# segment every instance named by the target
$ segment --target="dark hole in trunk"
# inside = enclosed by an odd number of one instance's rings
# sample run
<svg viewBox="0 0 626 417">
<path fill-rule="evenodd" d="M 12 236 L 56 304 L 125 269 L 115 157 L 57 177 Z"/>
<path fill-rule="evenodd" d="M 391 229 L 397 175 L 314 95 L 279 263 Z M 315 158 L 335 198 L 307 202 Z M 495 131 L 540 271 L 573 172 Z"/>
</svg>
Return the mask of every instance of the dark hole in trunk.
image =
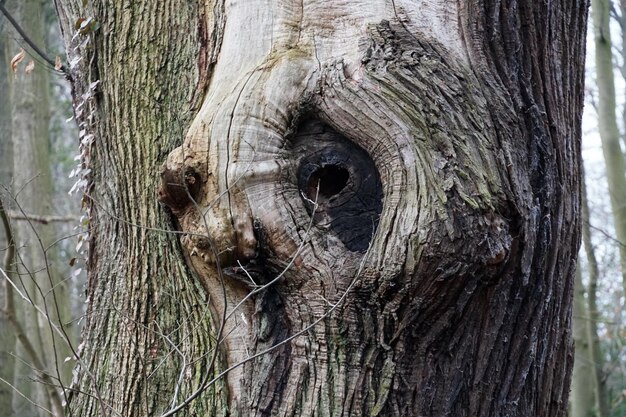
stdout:
<svg viewBox="0 0 626 417">
<path fill-rule="evenodd" d="M 313 172 L 310 177 L 307 186 L 307 193 L 310 200 L 314 201 L 322 199 L 327 200 L 341 192 L 347 184 L 350 177 L 349 172 L 343 167 L 335 165 L 327 165 Z"/>
<path fill-rule="evenodd" d="M 368 153 L 354 142 L 321 121 L 313 119 L 309 119 L 300 123 L 294 135 L 289 137 L 291 144 L 291 155 L 297 170 L 290 172 L 295 176 L 288 179 L 296 183 L 305 209 L 319 228 L 337 236 L 349 251 L 364 252 L 368 248 L 376 230 L 383 207 L 383 189 L 378 169 Z"/>
</svg>

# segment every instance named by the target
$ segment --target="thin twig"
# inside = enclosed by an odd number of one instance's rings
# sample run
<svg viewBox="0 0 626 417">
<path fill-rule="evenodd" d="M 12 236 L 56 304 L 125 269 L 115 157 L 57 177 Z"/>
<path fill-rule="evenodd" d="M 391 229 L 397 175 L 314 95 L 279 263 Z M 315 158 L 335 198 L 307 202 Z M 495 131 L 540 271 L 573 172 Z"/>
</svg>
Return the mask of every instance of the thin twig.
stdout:
<svg viewBox="0 0 626 417">
<path fill-rule="evenodd" d="M 47 295 L 38 283 L 33 275 L 31 278 L 41 297 L 45 313 L 44 316 L 48 325 L 51 337 L 52 351 L 55 359 L 53 362 L 59 381 L 63 386 L 58 360 L 57 340 L 54 336 L 55 331 L 53 327 L 53 323 L 48 305 Z M 42 254 L 45 267 L 44 269 L 47 277 L 50 288 L 54 288 L 55 284 L 49 266 L 48 254 L 41 238 L 36 228 L 33 223 L 28 217 L 19 203 L 16 198 L 14 201 L 20 213 L 27 218 L 26 220 L 36 239 Z M 78 355 L 73 346 L 70 338 L 65 329 L 59 307 L 56 292 L 51 289 L 50 294 L 52 297 L 52 306 L 59 322 L 56 326 L 62 333 L 61 339 L 69 348 L 72 354 L 77 357 Z M 65 404 L 69 403 L 66 387 L 64 385 L 62 391 Z M 8 194 L 8 190 L 5 187 L 5 190 Z"/>
<path fill-rule="evenodd" d="M 4 314 L 13 327 L 15 331 L 17 338 L 33 362 L 36 368 L 44 370 L 44 366 L 40 356 L 37 352 L 31 340 L 24 331 L 21 324 L 16 317 L 13 293 L 14 288 L 25 300 L 34 305 L 30 297 L 24 296 L 12 281 L 5 271 L 10 269 L 14 259 L 15 243 L 9 221 L 1 199 L 0 200 L 0 214 L 8 243 L 8 249 L 5 255 L 5 261 L 2 270 L 5 277 L 5 289 L 6 299 L 4 309 Z M 59 412 L 63 410 L 61 398 L 56 390 L 52 389 L 47 389 L 50 399 Z M 46 372 L 40 372 L 41 378 L 47 382 L 52 382 Z"/>
<path fill-rule="evenodd" d="M 37 54 L 51 66 L 56 69 L 55 67 L 56 65 L 55 61 L 48 57 L 34 42 L 26 33 L 17 22 L 4 6 L 3 3 L 0 3 L 0 10 L 2 13 L 11 24 L 24 40 L 33 50 Z M 68 77 L 70 76 L 66 66 L 62 64 L 59 70 Z"/>
<path fill-rule="evenodd" d="M 11 210 L 7 210 L 8 217 L 12 220 L 19 221 L 29 221 L 43 224 L 45 225 L 51 223 L 61 223 L 65 222 L 70 223 L 79 221 L 79 217 L 69 215 L 65 216 L 51 215 L 40 215 L 28 213 L 23 213 Z"/>
<path fill-rule="evenodd" d="M 31 404 L 36 407 L 44 411 L 53 416 L 54 416 L 54 413 L 46 408 L 34 402 L 24 394 L 16 387 L 9 382 L 4 379 L 0 377 L 0 382 L 2 382 L 9 386 L 12 390 L 18 394 Z"/>
<path fill-rule="evenodd" d="M 45 318 L 52 333 L 56 332 L 67 345 L 71 351 L 76 360 L 90 377 L 95 381 L 95 377 L 82 361 L 80 357 L 74 348 L 69 337 L 62 323 L 56 324 L 52 321 L 49 314 L 44 292 L 34 279 L 32 278 L 35 285 L 43 299 L 44 306 L 44 310 L 34 302 L 28 294 L 22 293 L 7 273 L 10 268 L 0 268 L 0 272 L 4 277 L 7 283 L 27 302 L 33 306 L 33 308 Z M 44 246 L 32 223 L 29 222 L 32 230 L 34 230 L 40 246 L 43 252 L 46 266 L 49 264 Z M 104 402 L 98 388 L 94 383 L 95 395 L 99 400 L 105 416 L 108 416 Z M 6 212 L 2 209 L 0 215 L 8 225 L 8 218 L 6 218 Z M 58 304 L 55 295 L 53 291 L 53 301 L 59 315 Z M 55 360 L 56 371 L 59 376 L 59 381 L 61 381 L 57 361 Z M 67 404 L 67 391 L 64 386 L 63 393 Z M 56 355 L 55 339 L 53 336 L 53 347 Z M 48 279 L 51 280 L 50 272 L 47 268 Z M 13 241 L 12 233 L 7 240 Z M 8 193 L 8 189 L 4 186 L 4 191 Z M 11 233 L 11 229 L 7 228 L 7 233 Z M 0 208 L 3 208 L 0 200 Z M 21 206 L 17 206 L 21 211 Z M 37 367 L 43 368 L 42 365 Z M 17 203 L 14 197 L 14 202 Z"/>
<path fill-rule="evenodd" d="M 599 227 L 589 224 L 589 227 L 599 232 L 604 235 L 607 239 L 611 240 L 615 243 L 620 246 L 626 247 L 626 243 L 622 242 L 618 239 L 607 232 L 603 229 Z"/>
</svg>

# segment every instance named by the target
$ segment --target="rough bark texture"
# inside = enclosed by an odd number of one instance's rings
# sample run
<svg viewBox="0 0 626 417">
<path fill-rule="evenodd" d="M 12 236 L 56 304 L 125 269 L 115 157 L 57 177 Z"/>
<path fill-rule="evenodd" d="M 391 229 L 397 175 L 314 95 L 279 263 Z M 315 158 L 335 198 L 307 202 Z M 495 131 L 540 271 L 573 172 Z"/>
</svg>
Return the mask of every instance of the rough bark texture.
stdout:
<svg viewBox="0 0 626 417">
<path fill-rule="evenodd" d="M 90 213 L 88 312 L 83 333 L 80 374 L 70 409 L 74 416 L 116 415 L 133 416 L 157 416 L 194 391 L 211 372 L 207 367 L 215 345 L 206 295 L 187 267 L 167 216 L 156 200 L 159 166 L 167 154 L 180 140 L 191 116 L 196 83 L 202 74 L 195 61 L 202 53 L 200 21 L 203 14 L 212 12 L 196 4 L 158 0 L 151 2 L 95 2 L 92 8 L 83 8 L 82 1 L 57 3 L 70 60 L 83 57 L 74 67 L 74 99 L 78 121 L 86 124 L 96 138 L 88 148 L 92 182 L 86 196 Z M 218 383 L 190 407 L 196 415 L 219 415 L 225 411 L 223 383 Z M 94 18 L 102 27 L 95 33 L 75 36 L 74 24 L 80 18 Z M 95 98 L 85 101 L 86 96 L 95 81 L 99 81 Z M 83 134 L 83 144 L 89 137 Z"/>
<path fill-rule="evenodd" d="M 188 360 L 212 351 L 209 314 L 198 284 L 207 292 L 214 330 L 225 323 L 220 346 L 222 355 L 208 374 L 239 364 L 226 375 L 226 391 L 215 385 L 183 410 L 183 415 L 212 415 L 211 400 L 229 415 L 348 416 L 565 416 L 572 355 L 570 320 L 575 261 L 579 240 L 579 145 L 586 1 L 521 3 L 513 1 L 405 2 L 325 2 L 309 0 L 295 4 L 287 1 L 207 2 L 200 7 L 173 1 L 126 5 L 96 3 L 92 13 L 101 26 L 95 37 L 94 74 L 102 85 L 97 104 L 92 157 L 91 220 L 95 227 L 90 248 L 90 312 L 82 358 L 95 375 L 103 399 L 122 415 L 155 415 L 171 398 L 176 360 L 153 373 L 152 345 L 158 353 L 171 349 L 154 328 L 169 328 L 178 318 L 179 333 L 197 341 L 178 347 Z M 161 201 L 170 207 L 197 281 L 184 268 L 173 237 L 141 228 L 166 225 L 153 199 L 155 167 L 185 134 L 184 144 L 170 154 L 162 172 Z M 100 413 L 96 399 L 80 395 L 71 405 L 77 416 Z M 67 39 L 80 9 L 62 8 Z M 198 362 L 185 381 L 187 393 L 196 387 L 202 365 Z M 89 83 L 75 70 L 76 98 Z M 79 386 L 93 393 L 86 375 Z M 204 334 L 189 324 L 189 318 L 206 329 Z M 196 99 L 203 104 L 192 122 Z M 167 296 L 176 287 L 177 299 Z"/>
</svg>

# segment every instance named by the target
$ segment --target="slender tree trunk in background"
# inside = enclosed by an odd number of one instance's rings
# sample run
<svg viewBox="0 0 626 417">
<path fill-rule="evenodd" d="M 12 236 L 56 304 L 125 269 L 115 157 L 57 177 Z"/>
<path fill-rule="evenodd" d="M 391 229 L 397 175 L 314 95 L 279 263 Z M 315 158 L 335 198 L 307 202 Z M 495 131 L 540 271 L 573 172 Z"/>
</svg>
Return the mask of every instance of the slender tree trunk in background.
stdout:
<svg viewBox="0 0 626 417">
<path fill-rule="evenodd" d="M 592 15 L 595 44 L 596 80 L 598 91 L 598 124 L 606 167 L 608 184 L 616 237 L 620 243 L 619 248 L 621 269 L 624 293 L 626 294 L 626 167 L 625 158 L 620 145 L 620 135 L 617 123 L 616 114 L 615 83 L 614 84 L 612 43 L 610 33 L 609 0 L 592 0 Z"/>
<path fill-rule="evenodd" d="M 590 383 L 589 376 L 594 374 L 594 364 L 592 360 L 588 327 L 589 315 L 587 303 L 585 296 L 585 287 L 582 280 L 582 274 L 578 266 L 576 273 L 575 290 L 573 310 L 573 335 L 575 343 L 575 356 L 570 397 L 571 409 L 571 417 L 594 417 L 595 399 L 594 393 L 596 389 L 595 385 Z"/>
<path fill-rule="evenodd" d="M 45 132 L 41 126 L 37 132 L 35 124 L 46 125 L 45 116 L 34 112 L 34 108 L 40 108 L 42 91 L 38 88 L 46 84 L 40 81 L 38 86 L 34 83 L 35 75 L 25 75 L 25 67 L 30 60 L 27 55 L 19 68 L 19 74 L 11 74 L 10 85 L 10 93 L 12 104 L 12 133 L 14 156 L 12 163 L 14 173 L 12 194 L 19 190 L 19 186 L 32 179 L 34 173 L 41 166 L 34 161 L 24 159 L 19 163 L 19 157 L 28 158 L 29 154 L 23 155 L 24 141 L 39 141 L 39 152 L 46 150 L 41 145 L 41 139 Z M 13 411 L 18 414 L 41 416 L 40 411 L 33 403 L 40 405 L 50 410 L 51 403 L 44 387 L 31 382 L 38 376 L 31 371 L 28 350 L 18 342 L 15 353 L 18 359 L 16 363 L 14 385 L 21 394 L 13 396 Z M 41 357 L 41 339 L 37 315 L 32 312 L 26 313 L 24 303 L 18 302 L 13 305 L 16 322 L 20 323 L 24 333 L 28 335 L 37 356 Z M 32 257 L 27 255 L 28 249 L 24 249 L 21 244 L 17 244 L 17 252 L 25 256 L 24 260 L 16 256 L 15 274 L 16 282 L 21 283 L 23 290 L 37 300 L 33 282 L 17 264 L 26 262 L 29 268 L 33 268 Z M 16 226 L 13 230 L 14 238 L 19 241 L 28 242 L 28 236 L 33 237 L 30 229 Z M 10 12 L 17 20 L 22 18 L 22 9 L 27 3 L 19 5 L 11 4 Z M 11 58 L 20 51 L 21 46 L 13 41 L 5 65 L 9 65 Z M 37 188 L 27 190 L 26 196 L 37 196 Z M 32 204 L 24 203 L 24 210 L 32 209 Z M 31 241 L 31 250 L 36 251 L 36 241 Z M 36 15 L 31 13 L 31 19 L 36 19 Z M 33 25 L 23 24 L 29 29 Z M 37 78 L 42 78 L 39 70 Z M 40 178 L 37 182 L 40 188 Z M 41 263 L 35 268 L 41 268 Z"/>
<path fill-rule="evenodd" d="M 0 22 L 0 59 L 2 63 L 0 66 L 0 91 L 2 95 L 2 100 L 0 100 L 0 184 L 10 189 L 13 165 L 12 160 L 13 154 L 12 150 L 11 127 L 11 103 L 9 91 L 9 68 L 6 63 L 11 51 L 8 50 L 8 29 L 5 22 Z M 3 240 L 2 247 L 6 244 Z"/>
<path fill-rule="evenodd" d="M 626 80 L 626 0 L 619 0 L 618 3 L 617 8 L 619 11 L 617 18 L 620 28 L 621 38 L 621 66 L 619 66 L 620 72 L 623 79 Z M 626 126 L 626 105 L 622 109 L 622 122 L 623 126 Z M 626 132 L 622 135 L 622 139 L 625 147 L 626 147 Z"/>
<path fill-rule="evenodd" d="M 11 130 L 11 104 L 9 92 L 9 83 L 5 58 L 8 54 L 7 47 L 7 34 L 6 25 L 0 21 L 0 94 L 2 98 L 0 102 L 0 198 L 4 199 L 6 195 L 2 187 L 11 190 L 13 160 Z M 13 355 L 15 351 L 15 335 L 9 331 L 4 331 L 0 339 L 0 378 L 12 384 L 14 380 L 15 361 Z M 13 392 L 12 388 L 0 380 L 0 409 L 11 415 Z M 4 262 L 5 255 L 8 243 L 5 237 L 5 232 L 0 226 L 0 265 Z M 4 279 L 0 278 L 0 310 L 5 308 L 6 299 Z M 0 313 L 0 329 L 9 329 L 10 325 L 4 314 Z"/>
<path fill-rule="evenodd" d="M 588 293 L 588 308 L 589 314 L 587 330 L 589 339 L 591 343 L 591 358 L 593 365 L 592 374 L 595 381 L 594 385 L 595 387 L 594 395 L 595 399 L 596 417 L 604 417 L 610 415 L 610 410 L 606 386 L 606 376 L 604 372 L 605 361 L 602 352 L 598 335 L 598 324 L 602 318 L 599 310 L 597 301 L 598 283 L 598 268 L 596 260 L 591 261 L 594 257 L 593 250 L 588 243 L 590 237 L 586 236 L 585 249 L 590 266 Z M 583 234 L 589 234 L 589 216 L 586 217 L 587 222 L 583 227 Z M 593 273 L 591 270 L 592 261 L 595 264 Z M 587 208 L 583 208 L 583 213 L 586 209 Z"/>
<path fill-rule="evenodd" d="M 180 407 L 181 415 L 302 416 L 566 416 L 572 354 L 570 326 L 575 264 L 579 241 L 579 151 L 586 2 L 432 1 L 420 5 L 405 0 L 357 2 L 213 1 L 93 2 L 93 8 L 69 0 L 57 2 L 71 63 L 77 119 L 85 129 L 83 155 L 88 166 L 91 233 L 89 253 L 89 312 L 83 335 L 82 366 L 70 407 L 75 416 L 115 415 L 132 416 L 170 415 Z M 154 201 L 160 165 L 167 159 L 159 196 L 174 216 L 171 226 L 183 232 L 184 259 L 174 236 L 155 229 L 168 228 L 168 218 Z M 216 384 L 205 384 L 228 367 L 236 367 Z M 74 36 L 76 23 L 87 22 L 80 36 Z M 184 400 L 200 386 L 202 395 Z M 219 355 L 213 355 L 218 333 Z"/>
<path fill-rule="evenodd" d="M 75 122 L 69 119 L 72 113 L 71 94 L 71 86 L 64 74 L 56 70 L 50 74 L 51 95 L 50 108 L 51 119 L 49 132 L 50 148 L 50 165 L 54 197 L 53 201 L 54 211 L 49 215 L 58 215 L 69 220 L 55 223 L 56 236 L 66 238 L 54 245 L 57 255 L 50 263 L 58 273 L 69 301 L 59 306 L 62 316 L 73 318 L 65 328 L 74 346 L 79 346 L 79 328 L 82 321 L 78 319 L 85 314 L 84 298 L 86 285 L 86 272 L 79 272 L 85 268 L 76 249 L 76 233 L 84 226 L 79 220 L 82 213 L 81 202 L 82 196 L 79 192 L 68 195 L 77 178 L 69 176 L 77 164 L 76 157 L 78 153 L 77 144 L 78 129 Z M 45 18 L 46 48 L 49 57 L 65 57 L 65 46 L 61 33 L 54 3 L 46 0 L 42 5 Z M 74 268 L 67 268 L 70 263 L 74 263 Z M 76 262 L 71 262 L 72 258 L 78 258 Z M 69 365 L 66 369 L 71 370 Z"/>
<path fill-rule="evenodd" d="M 38 61 L 30 74 L 26 69 L 32 59 L 40 61 L 37 56 L 27 55 L 11 79 L 13 159 L 14 183 L 13 193 L 17 196 L 15 207 L 28 214 L 47 215 L 53 212 L 49 152 L 49 83 L 48 74 L 50 70 Z M 18 300 L 15 304 L 18 311 L 17 319 L 35 350 L 31 352 L 22 344 L 18 344 L 18 355 L 22 359 L 16 372 L 16 386 L 28 396 L 32 393 L 31 400 L 61 417 L 62 409 L 58 395 L 54 393 L 60 384 L 69 385 L 72 368 L 63 360 L 71 354 L 64 341 L 54 333 L 48 319 L 37 312 L 32 306 Z M 19 278 L 24 290 L 55 325 L 69 321 L 69 302 L 66 286 L 55 271 L 49 268 L 49 259 L 55 258 L 55 248 L 49 246 L 56 238 L 53 225 L 45 225 L 34 222 L 18 221 L 14 227 L 18 248 L 17 258 Z M 37 45 L 43 45 L 45 25 L 41 2 L 32 0 L 13 4 L 10 12 Z M 48 415 L 20 395 L 14 395 L 14 410 L 17 415 Z M 38 374 L 35 363 L 39 363 L 46 368 L 38 370 L 53 376 L 56 387 L 40 382 L 43 378 Z M 14 54 L 19 51 L 18 44 L 13 44 Z"/>
<path fill-rule="evenodd" d="M 584 174 L 582 180 L 582 234 L 585 252 L 588 264 L 588 273 L 587 300 L 584 296 L 585 290 L 582 281 L 582 277 L 577 274 L 576 290 L 574 310 L 574 331 L 576 343 L 576 357 L 572 387 L 572 417 L 607 417 L 610 413 L 605 378 L 603 369 L 605 362 L 601 350 L 598 334 L 598 324 L 601 319 L 597 304 L 597 291 L 599 276 L 599 269 L 591 239 L 590 218 Z"/>
</svg>

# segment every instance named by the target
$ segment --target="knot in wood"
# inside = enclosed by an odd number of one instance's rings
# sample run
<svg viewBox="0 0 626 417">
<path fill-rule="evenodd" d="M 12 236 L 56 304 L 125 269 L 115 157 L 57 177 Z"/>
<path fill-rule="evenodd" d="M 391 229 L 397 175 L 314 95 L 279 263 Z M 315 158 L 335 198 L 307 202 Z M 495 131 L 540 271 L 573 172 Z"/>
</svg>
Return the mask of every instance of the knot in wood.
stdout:
<svg viewBox="0 0 626 417">
<path fill-rule="evenodd" d="M 187 167 L 183 170 L 175 169 L 163 169 L 161 173 L 161 185 L 158 192 L 159 201 L 168 206 L 174 211 L 180 211 L 192 203 L 197 197 L 199 193 L 201 185 L 200 176 L 193 168 Z"/>
</svg>

